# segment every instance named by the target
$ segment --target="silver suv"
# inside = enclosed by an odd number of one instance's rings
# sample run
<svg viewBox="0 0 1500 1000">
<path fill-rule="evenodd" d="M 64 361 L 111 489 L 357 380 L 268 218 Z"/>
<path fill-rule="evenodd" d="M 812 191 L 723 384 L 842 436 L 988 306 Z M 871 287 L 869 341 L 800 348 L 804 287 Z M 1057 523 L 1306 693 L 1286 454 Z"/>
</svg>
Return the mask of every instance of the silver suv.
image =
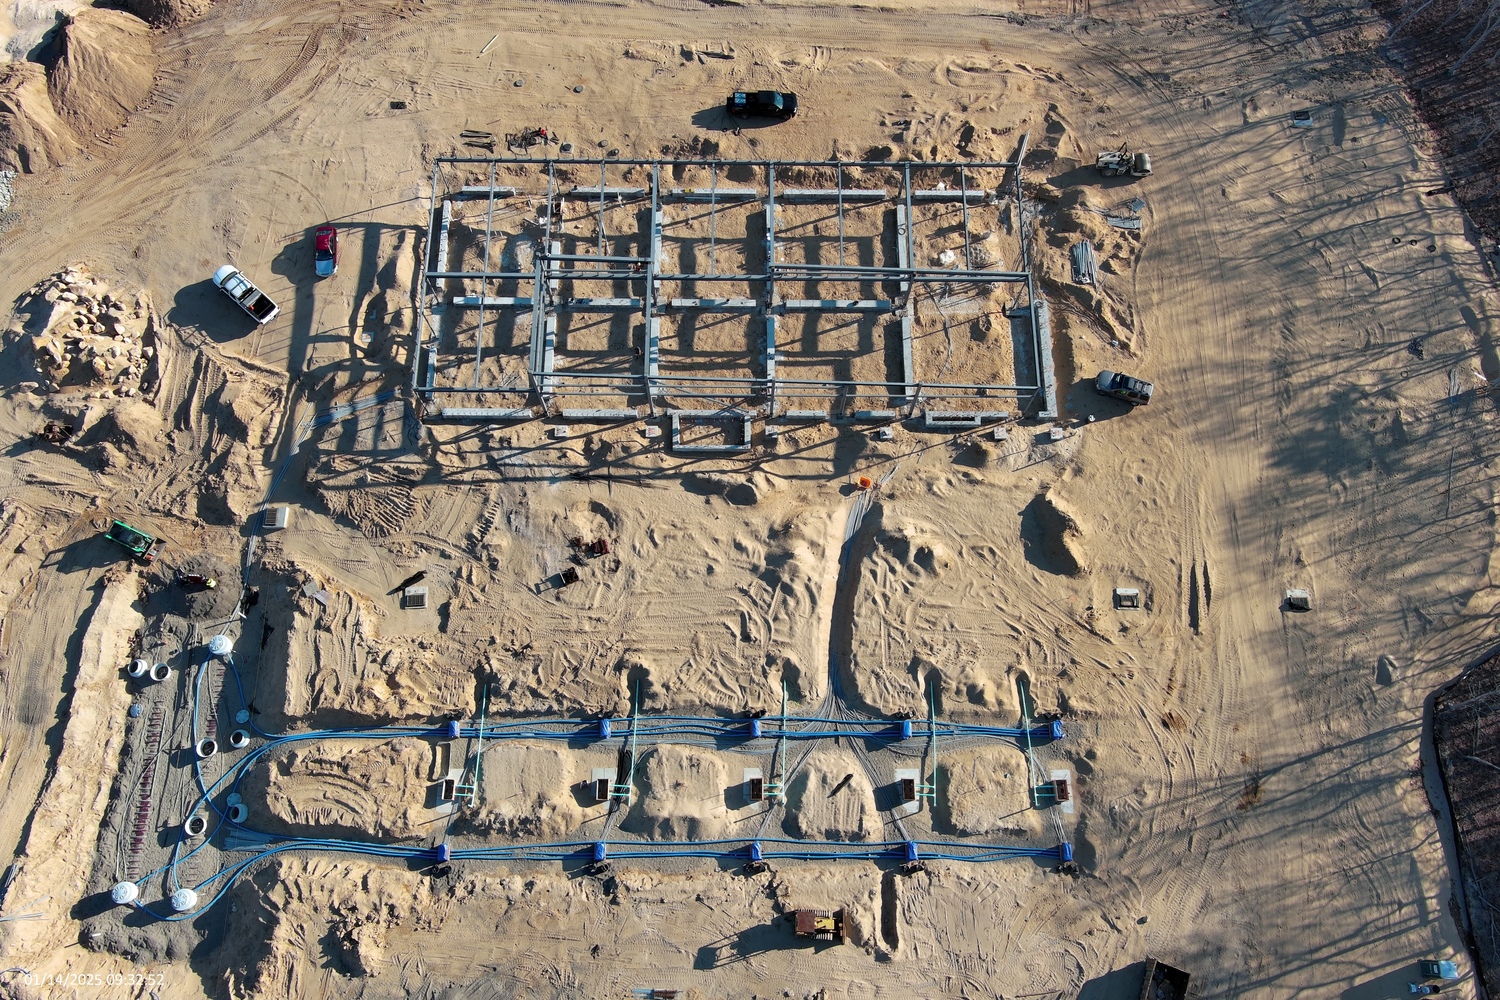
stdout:
<svg viewBox="0 0 1500 1000">
<path fill-rule="evenodd" d="M 1099 394 L 1123 400 L 1132 405 L 1142 405 L 1150 402 L 1154 388 L 1151 383 L 1120 373 L 1104 370 L 1099 373 L 1094 387 Z"/>
</svg>

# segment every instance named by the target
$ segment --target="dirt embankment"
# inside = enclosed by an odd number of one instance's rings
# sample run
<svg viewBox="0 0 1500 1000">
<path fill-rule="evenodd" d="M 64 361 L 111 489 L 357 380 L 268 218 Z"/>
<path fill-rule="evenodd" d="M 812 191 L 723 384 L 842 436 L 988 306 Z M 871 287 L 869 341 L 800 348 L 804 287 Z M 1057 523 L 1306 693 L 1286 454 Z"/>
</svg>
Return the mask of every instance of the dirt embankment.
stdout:
<svg viewBox="0 0 1500 1000">
<path fill-rule="evenodd" d="M 54 59 L 47 65 L 27 62 L 10 63 L 0 73 L 0 169 L 34 173 L 65 162 L 96 137 L 117 129 L 149 96 L 154 87 L 158 61 L 149 26 L 140 18 L 122 11 L 90 8 L 64 20 L 57 34 Z"/>
<path fill-rule="evenodd" d="M 243 796 L 254 812 L 253 821 L 257 828 L 286 835 L 350 836 L 405 840 L 424 836 L 432 831 L 435 814 L 427 808 L 433 755 L 432 745 L 417 739 L 405 738 L 370 745 L 351 741 L 330 741 L 252 766 L 243 783 Z"/>
<path fill-rule="evenodd" d="M 83 894 L 89 875 L 99 829 L 120 761 L 129 694 L 121 667 L 130 657 L 132 638 L 145 622 L 135 604 L 140 592 L 140 577 L 129 566 L 107 577 L 84 634 L 72 697 L 65 707 L 67 723 L 50 779 L 43 790 L 18 865 L 18 873 L 3 902 L 10 915 L 36 912 L 42 916 L 14 921 L 4 945 L 5 965 L 21 965 L 35 972 L 66 972 L 72 963 L 91 958 L 73 947 L 80 931 L 73 907 Z M 10 808 L 26 808 L 30 804 L 10 803 Z"/>
</svg>

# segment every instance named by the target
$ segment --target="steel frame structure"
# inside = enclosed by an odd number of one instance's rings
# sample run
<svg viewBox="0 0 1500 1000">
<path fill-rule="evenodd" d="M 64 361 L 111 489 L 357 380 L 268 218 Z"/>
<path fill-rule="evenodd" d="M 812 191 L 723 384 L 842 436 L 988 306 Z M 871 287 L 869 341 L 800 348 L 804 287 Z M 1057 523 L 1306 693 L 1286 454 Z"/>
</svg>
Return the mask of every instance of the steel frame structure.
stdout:
<svg viewBox="0 0 1500 1000">
<path fill-rule="evenodd" d="M 440 157 L 434 162 L 428 229 L 411 354 L 411 386 L 428 417 L 490 421 L 529 419 L 538 415 L 627 421 L 641 415 L 635 405 L 614 409 L 570 409 L 563 404 L 617 393 L 646 404 L 652 417 L 671 400 L 705 400 L 710 405 L 691 414 L 800 419 L 857 415 L 837 412 L 840 400 L 883 396 L 893 408 L 857 411 L 858 416 L 895 419 L 925 410 L 929 420 L 971 421 L 972 426 L 1012 415 L 1007 409 L 941 410 L 965 402 L 993 407 L 984 397 L 1014 397 L 1022 414 L 1051 420 L 1058 413 L 1048 312 L 1032 273 L 1021 165 L 1029 136 L 1022 136 L 1014 159 L 1002 161 L 800 161 L 681 159 Z M 1006 315 L 1030 328 L 1024 342 L 1036 384 L 987 384 L 923 380 L 913 363 L 914 290 L 957 283 L 978 287 L 1014 286 L 1015 300 Z M 901 324 L 901 358 L 898 380 L 788 379 L 778 373 L 777 326 L 784 316 L 809 314 L 882 315 Z M 744 377 L 665 371 L 661 359 L 661 322 L 669 313 L 743 313 L 760 326 L 760 373 L 750 371 L 755 351 L 746 352 Z M 635 361 L 628 372 L 581 371 L 557 368 L 558 313 L 564 311 L 632 316 L 644 333 L 631 332 Z M 838 224 L 839 264 L 779 261 L 777 204 L 831 205 Z M 1014 197 L 1018 211 L 1019 271 L 974 267 L 969 226 L 970 206 Z M 709 208 L 709 269 L 700 273 L 668 267 L 662 251 L 665 202 L 694 202 Z M 964 266 L 936 268 L 919 266 L 914 209 L 937 201 L 963 206 Z M 526 379 L 487 385 L 482 373 L 488 323 L 506 309 L 530 313 Z M 739 274 L 715 269 L 719 209 L 757 201 L 762 205 L 765 232 L 759 260 Z M 895 264 L 864 266 L 845 263 L 846 212 L 882 202 L 895 206 Z M 529 269 L 490 269 L 496 206 L 510 199 L 540 201 L 532 227 L 535 253 Z M 472 385 L 437 384 L 442 324 L 447 309 L 477 309 Z M 479 270 L 450 268 L 449 247 L 455 200 L 477 198 L 486 202 Z M 568 201 L 583 201 L 597 208 L 597 253 L 564 253 L 555 225 Z M 778 283 L 854 283 L 890 290 L 888 299 L 783 299 Z M 639 240 L 645 254 L 606 254 L 605 212 L 628 202 L 649 213 L 641 230 L 607 236 Z M 662 282 L 743 283 L 753 291 L 750 298 L 662 298 Z M 628 298 L 560 298 L 562 281 L 605 281 L 629 286 Z M 713 182 L 706 188 L 662 188 L 662 170 L 711 169 Z M 835 173 L 832 189 L 795 188 L 777 176 L 803 167 Z M 894 177 L 898 189 L 846 187 L 846 171 L 853 169 Z M 512 174 L 519 168 L 535 172 L 536 192 L 497 183 L 501 168 Z M 969 186 L 971 171 L 997 169 L 1008 180 L 989 190 Z M 648 184 L 610 186 L 610 170 L 633 172 L 635 167 L 650 171 Z M 486 185 L 445 185 L 449 172 L 487 172 Z M 959 178 L 957 187 L 917 188 L 912 180 L 935 173 Z M 722 172 L 762 178 L 756 187 L 719 187 Z M 598 167 L 598 186 L 565 185 L 562 177 Z M 478 281 L 480 295 L 448 294 L 453 281 Z M 825 401 L 834 411 L 796 409 L 799 400 Z M 501 282 L 514 282 L 518 293 L 504 297 L 490 293 Z M 504 406 L 479 405 L 495 396 Z"/>
</svg>

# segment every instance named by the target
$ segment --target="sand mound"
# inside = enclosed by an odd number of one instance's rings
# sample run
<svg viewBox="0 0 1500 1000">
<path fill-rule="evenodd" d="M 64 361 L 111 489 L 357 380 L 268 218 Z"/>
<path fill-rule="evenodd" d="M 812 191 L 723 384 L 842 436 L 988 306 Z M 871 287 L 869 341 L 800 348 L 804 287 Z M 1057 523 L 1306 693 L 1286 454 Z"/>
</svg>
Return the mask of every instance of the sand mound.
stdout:
<svg viewBox="0 0 1500 1000">
<path fill-rule="evenodd" d="M 416 881 L 403 869 L 348 864 L 324 858 L 279 858 L 255 873 L 239 893 L 240 905 L 231 907 L 229 938 L 234 959 L 225 973 L 226 995 L 233 997 L 266 996 L 303 996 L 318 993 L 330 958 L 341 971 L 356 976 L 378 976 L 390 963 L 386 955 L 391 930 L 418 917 L 431 917 L 435 908 L 433 881 Z M 298 959 L 311 955 L 321 968 L 304 968 Z M 316 928 L 316 937 L 309 938 L 309 928 Z"/>
<path fill-rule="evenodd" d="M 636 772 L 641 790 L 641 799 L 621 825 L 626 830 L 662 840 L 708 840 L 723 837 L 727 818 L 725 791 L 727 786 L 726 769 L 718 757 L 683 747 L 663 746 L 651 750 L 643 755 Z"/>
<path fill-rule="evenodd" d="M 208 12 L 211 6 L 211 0 L 122 0 L 121 6 L 132 14 L 154 27 L 174 27 L 194 20 Z"/>
<path fill-rule="evenodd" d="M 90 8 L 64 19 L 58 35 L 59 57 L 48 72 L 48 85 L 54 109 L 81 138 L 115 130 L 149 95 L 154 86 L 157 63 L 149 28 L 140 18 L 120 11 Z"/>
<path fill-rule="evenodd" d="M 109 799 L 125 736 L 124 711 L 132 699 L 119 669 L 133 650 L 133 640 L 145 621 L 135 605 L 141 582 L 133 566 L 126 565 L 106 576 L 82 634 L 76 661 L 75 694 L 69 705 L 49 781 L 28 824 L 24 850 L 12 871 L 11 899 L 36 900 L 27 907 L 43 914 L 43 919 L 15 921 L 7 941 L 7 954 L 24 957 L 29 965 L 51 950 L 77 945 L 78 934 L 76 900 L 82 897 L 90 867 L 87 862 L 98 838 L 103 805 Z"/>
<path fill-rule="evenodd" d="M 688 492 L 700 495 L 721 497 L 735 506 L 754 506 L 777 487 L 775 482 L 763 473 L 752 473 L 748 475 L 702 472 L 687 474 L 683 479 L 683 486 Z"/>
<path fill-rule="evenodd" d="M 88 448 L 96 463 L 104 469 L 125 469 L 153 464 L 165 458 L 168 449 L 163 439 L 165 424 L 153 406 L 140 400 L 123 400 L 112 407 L 87 430 L 80 443 Z"/>
<path fill-rule="evenodd" d="M 426 808 L 433 748 L 422 740 L 403 738 L 372 745 L 364 741 L 330 741 L 252 766 L 240 786 L 255 828 L 278 834 L 333 836 L 355 835 L 406 840 L 428 834 L 434 813 Z"/>
<path fill-rule="evenodd" d="M 880 830 L 880 819 L 876 810 L 873 791 L 863 768 L 850 752 L 842 749 L 820 749 L 814 751 L 790 782 L 786 825 L 790 835 L 804 838 L 841 841 L 870 840 Z"/>
<path fill-rule="evenodd" d="M 420 465 L 386 462 L 373 467 L 366 458 L 336 453 L 322 457 L 309 479 L 315 482 L 317 495 L 331 515 L 344 519 L 370 538 L 386 537 L 404 530 L 416 511 L 416 502 L 410 485 L 425 475 L 426 469 Z"/>
<path fill-rule="evenodd" d="M 36 368 L 52 392 L 74 389 L 91 390 L 90 395 L 132 397 L 153 387 L 156 380 L 151 372 L 157 320 L 146 292 L 117 290 L 82 267 L 70 267 L 37 284 L 23 296 L 17 312 L 25 319 L 11 331 L 14 336 L 30 333 Z"/>
<path fill-rule="evenodd" d="M 909 520 L 903 520 L 883 528 L 877 539 L 877 546 L 893 560 L 910 572 L 938 575 L 957 566 L 951 550 L 936 537 L 936 532 L 928 527 Z"/>
<path fill-rule="evenodd" d="M 185 552 L 177 551 L 171 554 L 171 581 L 153 596 L 152 610 L 160 608 L 196 621 L 220 620 L 230 617 L 237 607 L 241 591 L 239 571 L 233 563 L 210 551 Z M 216 586 L 211 588 L 198 584 L 186 584 L 179 582 L 187 574 L 205 576 L 216 581 Z"/>
<path fill-rule="evenodd" d="M 511 837 L 555 838 L 575 830 L 586 818 L 573 789 L 580 779 L 580 766 L 574 754 L 556 747 L 507 744 L 486 751 L 483 765 L 483 792 L 477 814 L 465 813 L 468 824 Z"/>
<path fill-rule="evenodd" d="M 57 114 L 47 89 L 46 70 L 37 63 L 17 61 L 0 66 L 0 170 L 35 173 L 60 164 L 77 152 L 78 143 L 70 128 Z"/>
<path fill-rule="evenodd" d="M 308 573 L 284 561 L 268 561 L 250 577 L 260 591 L 259 622 L 252 620 L 247 629 L 266 628 L 256 692 L 257 702 L 277 726 L 295 720 L 315 726 L 472 715 L 476 707 L 473 675 L 464 670 L 443 669 L 441 640 L 431 635 L 383 637 L 379 633 L 381 610 L 347 592 L 323 590 Z"/>
<path fill-rule="evenodd" d="M 940 796 L 935 822 L 946 833 L 961 835 L 984 835 L 998 833 L 1027 838 L 1039 836 L 1043 829 L 1042 814 L 1031 806 L 1026 762 L 1014 748 L 996 746 L 944 754 L 938 780 Z"/>
<path fill-rule="evenodd" d="M 1076 576 L 1088 572 L 1081 553 L 1082 530 L 1076 519 L 1046 490 L 1035 496 L 1022 512 L 1022 537 L 1026 547 L 1028 560 L 1040 568 L 1058 575 Z"/>
</svg>

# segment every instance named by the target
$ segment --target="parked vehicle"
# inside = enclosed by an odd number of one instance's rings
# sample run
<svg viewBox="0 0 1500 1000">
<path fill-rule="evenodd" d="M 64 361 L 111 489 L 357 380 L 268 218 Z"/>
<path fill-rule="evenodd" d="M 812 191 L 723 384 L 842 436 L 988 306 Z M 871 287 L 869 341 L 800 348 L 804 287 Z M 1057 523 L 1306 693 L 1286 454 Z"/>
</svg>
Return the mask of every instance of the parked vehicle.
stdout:
<svg viewBox="0 0 1500 1000">
<path fill-rule="evenodd" d="M 218 287 L 259 324 L 266 325 L 279 314 L 279 307 L 267 296 L 262 292 L 238 269 L 232 265 L 225 265 L 216 271 L 213 277 L 213 283 Z"/>
<path fill-rule="evenodd" d="M 786 120 L 795 116 L 798 112 L 798 99 L 796 93 L 772 91 L 735 92 L 726 100 L 726 111 L 732 116 L 743 119 L 754 117 L 768 117 Z"/>
<path fill-rule="evenodd" d="M 1120 373 L 1107 370 L 1102 370 L 1096 379 L 1095 388 L 1098 393 L 1125 401 L 1133 405 L 1143 405 L 1150 402 L 1154 389 L 1151 383 Z"/>
<path fill-rule="evenodd" d="M 848 926 L 843 909 L 832 911 L 805 909 L 791 911 L 795 936 L 822 941 L 833 941 L 846 942 L 848 938 Z"/>
<path fill-rule="evenodd" d="M 1096 168 L 1105 176 L 1119 176 L 1144 177 L 1153 173 L 1149 154 L 1142 152 L 1132 153 L 1126 144 L 1122 144 L 1118 149 L 1099 153 L 1096 158 Z"/>
<path fill-rule="evenodd" d="M 128 550 L 143 563 L 150 564 L 167 543 L 116 519 L 107 531 L 105 537 Z"/>
<path fill-rule="evenodd" d="M 315 249 L 314 262 L 315 272 L 318 277 L 327 277 L 335 274 L 338 268 L 338 241 L 336 228 L 331 225 L 322 225 L 315 230 Z"/>
</svg>

